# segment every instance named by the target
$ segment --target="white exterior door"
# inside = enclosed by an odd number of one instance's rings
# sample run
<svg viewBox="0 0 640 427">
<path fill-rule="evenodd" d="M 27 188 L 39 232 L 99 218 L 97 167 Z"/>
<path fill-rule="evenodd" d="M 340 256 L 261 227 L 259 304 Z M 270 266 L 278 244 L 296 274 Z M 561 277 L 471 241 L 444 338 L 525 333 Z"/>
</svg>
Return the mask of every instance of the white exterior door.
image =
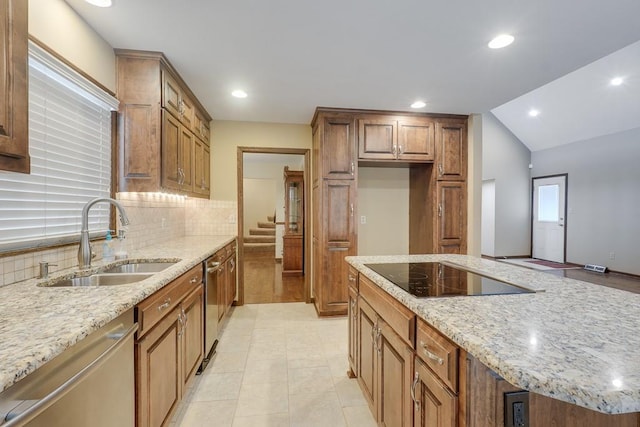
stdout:
<svg viewBox="0 0 640 427">
<path fill-rule="evenodd" d="M 563 263 L 565 262 L 566 210 L 566 187 L 567 175 L 539 178 L 533 178 L 533 199 L 532 254 L 533 258 Z"/>
</svg>

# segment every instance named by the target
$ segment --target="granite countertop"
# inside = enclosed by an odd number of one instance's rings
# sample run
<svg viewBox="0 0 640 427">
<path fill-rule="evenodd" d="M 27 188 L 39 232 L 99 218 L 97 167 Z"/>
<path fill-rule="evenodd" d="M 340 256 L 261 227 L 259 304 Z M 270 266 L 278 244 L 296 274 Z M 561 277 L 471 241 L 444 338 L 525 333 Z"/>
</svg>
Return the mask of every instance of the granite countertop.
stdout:
<svg viewBox="0 0 640 427">
<path fill-rule="evenodd" d="M 169 241 L 161 245 L 156 245 L 129 252 L 129 259 L 136 260 L 145 259 L 178 261 L 176 264 L 138 283 L 112 286 L 66 287 L 43 287 L 37 285 L 47 281 L 40 279 L 31 279 L 0 287 L 0 338 L 0 391 L 4 390 L 91 333 L 109 322 L 202 261 L 233 240 L 236 236 L 192 236 Z M 78 270 L 74 268 L 52 273 L 48 281 L 63 276 L 74 275 Z M 93 263 L 93 271 L 103 265 L 99 260 Z"/>
<path fill-rule="evenodd" d="M 515 386 L 540 394 L 604 413 L 614 414 L 640 412 L 640 357 L 637 352 L 640 347 L 640 294 L 632 293 L 557 276 L 507 264 L 465 255 L 407 255 L 395 256 L 346 257 L 347 262 L 461 347 Z M 447 261 L 473 271 L 541 292 L 526 294 L 418 299 L 364 266 L 370 263 L 405 262 L 425 262 L 429 261 Z"/>
</svg>

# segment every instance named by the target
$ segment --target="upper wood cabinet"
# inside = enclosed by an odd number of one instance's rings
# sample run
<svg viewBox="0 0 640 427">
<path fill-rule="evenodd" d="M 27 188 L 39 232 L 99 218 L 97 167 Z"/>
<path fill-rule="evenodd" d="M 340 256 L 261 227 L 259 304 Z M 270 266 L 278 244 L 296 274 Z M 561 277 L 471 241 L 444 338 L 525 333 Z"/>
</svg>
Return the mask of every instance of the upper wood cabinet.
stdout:
<svg viewBox="0 0 640 427">
<path fill-rule="evenodd" d="M 30 163 L 28 139 L 28 87 L 27 54 L 28 24 L 27 25 L 28 5 L 27 0 L 0 0 L 0 52 L 2 59 L 0 63 L 0 170 L 26 173 L 30 173 Z"/>
<path fill-rule="evenodd" d="M 435 126 L 433 121 L 429 118 L 398 117 L 381 115 L 377 116 L 358 119 L 358 143 L 360 160 L 397 160 L 413 162 L 429 162 L 434 160 L 434 144 Z"/>
<path fill-rule="evenodd" d="M 467 126 L 466 121 L 456 120 L 442 120 L 437 122 L 436 127 L 436 157 L 437 179 L 451 181 L 453 180 L 462 181 L 466 180 L 467 174 Z"/>
<path fill-rule="evenodd" d="M 124 50 L 116 49 L 117 73 L 117 96 L 120 101 L 118 132 L 118 191 L 147 192 L 166 190 L 208 199 L 210 192 L 210 158 L 209 142 L 211 118 L 171 65 L 161 53 Z"/>
<path fill-rule="evenodd" d="M 312 125 L 315 131 L 313 139 L 314 147 L 314 156 L 317 156 L 314 165 L 318 170 L 314 173 L 314 187 L 318 178 L 351 180 L 355 178 L 357 163 L 357 150 L 355 142 L 355 119 L 349 115 L 318 114 L 314 119 Z"/>
<path fill-rule="evenodd" d="M 466 253 L 466 220 L 467 216 L 466 195 L 466 183 L 457 181 L 438 181 L 436 185 L 436 214 L 434 217 L 434 228 L 436 232 L 435 247 L 435 253 L 451 253 L 462 254 Z"/>
</svg>

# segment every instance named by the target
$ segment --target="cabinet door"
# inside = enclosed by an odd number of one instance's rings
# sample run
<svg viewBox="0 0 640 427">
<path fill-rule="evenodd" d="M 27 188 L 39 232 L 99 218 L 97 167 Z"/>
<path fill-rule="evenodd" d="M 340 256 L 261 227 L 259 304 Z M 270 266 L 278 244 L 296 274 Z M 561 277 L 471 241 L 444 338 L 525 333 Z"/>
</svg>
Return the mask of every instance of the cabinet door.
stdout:
<svg viewBox="0 0 640 427">
<path fill-rule="evenodd" d="M 349 285 L 348 323 L 348 356 L 350 368 L 349 376 L 353 377 L 357 376 L 358 370 L 358 295 L 357 291 Z"/>
<path fill-rule="evenodd" d="M 320 149 L 322 153 L 322 162 L 323 178 L 328 179 L 345 179 L 350 180 L 354 179 L 357 165 L 355 134 L 355 120 L 350 116 L 329 116 L 324 118 L 323 123 L 323 140 Z"/>
<path fill-rule="evenodd" d="M 180 360 L 181 332 L 179 317 L 182 309 L 178 307 L 168 315 L 140 340 L 136 344 L 136 350 L 137 426 L 150 427 L 162 426 L 169 423 L 173 412 L 179 403 L 182 391 L 182 386 Z"/>
<path fill-rule="evenodd" d="M 194 142 L 195 138 L 192 132 L 186 126 L 181 126 L 180 131 L 179 161 L 180 173 L 181 177 L 180 184 L 180 188 L 183 192 L 190 193 L 193 191 L 194 173 Z"/>
<path fill-rule="evenodd" d="M 457 180 L 462 181 L 466 180 L 467 170 L 467 135 L 466 122 L 455 121 L 453 122 L 438 122 L 436 125 L 436 153 L 437 180 Z"/>
<path fill-rule="evenodd" d="M 181 109 L 180 105 L 181 97 L 181 91 L 178 83 L 168 71 L 164 70 L 162 72 L 162 106 L 174 116 L 174 117 L 179 118 Z"/>
<path fill-rule="evenodd" d="M 396 160 L 398 144 L 397 121 L 393 119 L 375 118 L 377 119 L 358 119 L 358 138 L 359 159 L 368 159 L 391 160 Z"/>
<path fill-rule="evenodd" d="M 236 296 L 236 270 L 235 266 L 236 262 L 236 258 L 234 254 L 225 262 L 226 278 L 226 292 L 225 292 L 227 311 L 231 307 Z"/>
<path fill-rule="evenodd" d="M 411 426 L 413 422 L 413 402 L 410 395 L 410 390 L 413 374 L 414 352 L 384 321 L 378 320 L 380 331 L 378 341 L 377 395 L 379 400 L 378 409 L 378 423 L 382 426 Z"/>
<path fill-rule="evenodd" d="M 205 144 L 202 150 L 203 177 L 202 194 L 209 198 L 210 194 L 211 182 L 210 184 L 211 178 L 211 158 L 210 147 Z"/>
<path fill-rule="evenodd" d="M 358 331 L 358 346 L 357 350 L 358 358 L 358 369 L 357 374 L 360 387 L 374 417 L 378 414 L 376 407 L 377 403 L 375 391 L 377 354 L 376 344 L 377 330 L 377 316 L 375 312 L 371 307 L 363 298 L 358 301 L 358 323 L 357 327 Z"/>
<path fill-rule="evenodd" d="M 458 401 L 457 397 L 440 382 L 435 376 L 420 360 L 416 358 L 415 363 L 415 381 L 412 385 L 412 393 L 414 394 L 416 401 L 414 405 L 414 425 L 422 427 L 457 427 L 457 409 Z"/>
<path fill-rule="evenodd" d="M 194 138 L 193 143 L 194 150 L 193 175 L 194 178 L 193 183 L 193 192 L 196 194 L 202 194 L 205 192 L 204 183 L 204 150 L 205 144 L 198 138 Z"/>
<path fill-rule="evenodd" d="M 165 110 L 162 110 L 162 165 L 161 172 L 162 180 L 161 180 L 163 188 L 179 190 L 182 178 L 180 161 L 181 151 L 181 144 L 182 132 L 180 122 Z"/>
<path fill-rule="evenodd" d="M 30 164 L 28 138 L 28 101 L 27 68 L 27 30 L 28 2 L 23 0 L 0 0 L 0 53 L 2 60 L 0 64 L 0 170 L 5 170 L 24 173 L 30 173 Z"/>
<path fill-rule="evenodd" d="M 434 148 L 435 126 L 434 122 L 429 119 L 412 119 L 406 118 L 398 121 L 397 134 L 398 132 L 397 147 L 397 158 L 400 160 L 425 161 L 434 161 Z"/>
<path fill-rule="evenodd" d="M 218 273 L 217 279 L 218 293 L 217 297 L 218 315 L 218 328 L 220 332 L 222 325 L 222 320 L 227 311 L 226 308 L 227 277 L 226 270 L 226 263 L 224 263 L 224 258 L 219 257 L 220 265 L 217 271 Z"/>
<path fill-rule="evenodd" d="M 203 340 L 204 334 L 204 317 L 203 300 L 204 290 L 201 283 L 198 283 L 195 290 L 182 302 L 183 318 L 183 329 L 182 340 L 183 344 L 182 371 L 182 377 L 184 388 L 195 374 L 201 363 L 204 355 L 204 344 Z"/>
<path fill-rule="evenodd" d="M 180 116 L 182 124 L 189 130 L 193 131 L 195 119 L 195 107 L 193 101 L 188 97 L 183 92 L 180 101 Z"/>
<path fill-rule="evenodd" d="M 466 197 L 466 186 L 464 182 L 452 182 L 438 181 L 436 185 L 436 207 L 437 211 L 436 220 L 436 253 L 457 253 L 461 254 L 466 253 L 466 218 L 467 214 Z"/>
</svg>

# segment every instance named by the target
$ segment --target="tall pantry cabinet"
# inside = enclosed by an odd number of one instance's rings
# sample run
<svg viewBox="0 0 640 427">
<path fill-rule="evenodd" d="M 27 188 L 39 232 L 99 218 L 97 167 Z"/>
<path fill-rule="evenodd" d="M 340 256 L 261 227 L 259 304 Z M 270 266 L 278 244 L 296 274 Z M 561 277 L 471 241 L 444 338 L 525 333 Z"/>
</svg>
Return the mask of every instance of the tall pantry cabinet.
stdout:
<svg viewBox="0 0 640 427">
<path fill-rule="evenodd" d="M 355 226 L 357 155 L 355 140 L 355 118 L 348 114 L 318 113 L 312 124 L 313 145 L 312 196 L 314 206 L 313 217 L 312 249 L 313 271 L 312 281 L 316 309 L 319 315 L 346 314 L 348 305 L 348 291 L 344 279 L 347 274 L 347 267 L 343 257 L 357 255 L 357 239 Z"/>
<path fill-rule="evenodd" d="M 349 308 L 348 269 L 343 257 L 357 255 L 357 195 L 358 165 L 370 167 L 396 167 L 409 168 L 409 253 L 466 253 L 467 193 L 467 116 L 438 114 L 422 114 L 382 111 L 317 108 L 311 124 L 313 138 L 312 197 L 313 211 L 312 256 L 313 264 L 312 287 L 316 309 L 319 315 L 345 315 Z"/>
</svg>

